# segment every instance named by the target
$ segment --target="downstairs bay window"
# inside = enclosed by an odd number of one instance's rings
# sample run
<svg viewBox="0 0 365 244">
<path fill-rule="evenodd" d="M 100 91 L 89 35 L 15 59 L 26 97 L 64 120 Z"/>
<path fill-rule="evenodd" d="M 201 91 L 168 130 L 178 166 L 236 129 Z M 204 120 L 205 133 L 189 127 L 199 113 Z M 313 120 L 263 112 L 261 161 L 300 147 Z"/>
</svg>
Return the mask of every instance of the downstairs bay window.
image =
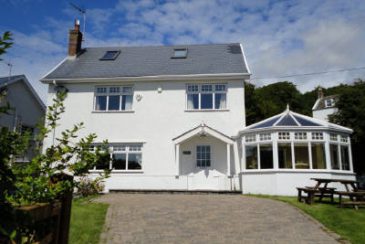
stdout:
<svg viewBox="0 0 365 244">
<path fill-rule="evenodd" d="M 108 149 L 109 153 L 102 157 L 101 157 L 94 170 L 99 170 L 110 169 L 113 171 L 138 171 L 142 170 L 142 144 L 117 144 L 115 145 L 111 145 Z"/>
</svg>

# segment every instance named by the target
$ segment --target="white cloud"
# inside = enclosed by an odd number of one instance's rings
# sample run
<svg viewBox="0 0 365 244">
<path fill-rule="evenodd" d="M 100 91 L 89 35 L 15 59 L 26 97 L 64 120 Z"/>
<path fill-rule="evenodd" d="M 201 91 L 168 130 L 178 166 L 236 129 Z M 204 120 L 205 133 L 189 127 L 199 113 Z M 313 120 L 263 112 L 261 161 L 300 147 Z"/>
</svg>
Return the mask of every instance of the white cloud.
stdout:
<svg viewBox="0 0 365 244">
<path fill-rule="evenodd" d="M 281 1 L 273 2 L 268 0 L 252 1 L 196 0 L 158 2 L 151 0 L 134 1 L 130 0 L 120 0 L 116 5 L 106 9 L 87 9 L 86 40 L 84 44 L 88 46 L 144 45 L 159 44 L 205 43 L 239 42 L 243 43 L 249 64 L 253 73 L 253 77 L 276 77 L 293 74 L 365 66 L 365 50 L 362 45 L 365 41 L 365 20 L 362 14 L 365 10 L 365 3 L 361 0 L 346 1 L 336 0 Z M 29 34 L 14 32 L 18 38 L 12 51 L 13 55 L 12 60 L 15 64 L 14 69 L 24 73 L 36 82 L 48 70 L 62 59 L 67 50 L 67 34 L 73 23 L 71 10 L 64 10 L 69 19 L 55 19 L 45 15 L 45 24 Z M 325 75 L 294 77 L 285 79 L 295 82 L 302 91 L 312 89 L 320 83 L 327 86 L 350 81 L 356 78 L 365 76 L 365 69 L 348 72 L 330 73 Z M 259 85 L 277 81 L 279 79 L 266 79 L 252 81 Z M 7 67 L 1 67 L 0 72 L 4 73 Z"/>
</svg>

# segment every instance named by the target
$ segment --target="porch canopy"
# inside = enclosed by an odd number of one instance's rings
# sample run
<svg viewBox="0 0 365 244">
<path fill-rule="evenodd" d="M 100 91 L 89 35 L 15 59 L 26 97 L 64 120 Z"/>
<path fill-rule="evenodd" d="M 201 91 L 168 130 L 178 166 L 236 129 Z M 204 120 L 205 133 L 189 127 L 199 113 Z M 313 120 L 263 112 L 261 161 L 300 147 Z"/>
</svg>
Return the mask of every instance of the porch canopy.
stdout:
<svg viewBox="0 0 365 244">
<path fill-rule="evenodd" d="M 287 108 L 284 112 L 257 123 L 250 125 L 240 132 L 242 147 L 242 158 L 243 160 L 242 171 L 296 171 L 315 172 L 313 171 L 348 173 L 353 172 L 350 136 L 352 130 L 348 128 L 293 112 Z"/>
<path fill-rule="evenodd" d="M 228 136 L 208 126 L 204 123 L 203 123 L 198 126 L 174 138 L 173 141 L 175 144 L 175 153 L 176 171 L 176 175 L 180 175 L 180 145 L 196 136 L 204 137 L 209 136 L 210 136 L 219 140 L 225 143 L 226 143 L 227 161 L 227 175 L 231 175 L 230 161 L 231 163 L 231 148 L 234 144 L 234 140 Z M 234 147 L 234 154 L 235 156 L 238 152 L 236 147 Z"/>
</svg>

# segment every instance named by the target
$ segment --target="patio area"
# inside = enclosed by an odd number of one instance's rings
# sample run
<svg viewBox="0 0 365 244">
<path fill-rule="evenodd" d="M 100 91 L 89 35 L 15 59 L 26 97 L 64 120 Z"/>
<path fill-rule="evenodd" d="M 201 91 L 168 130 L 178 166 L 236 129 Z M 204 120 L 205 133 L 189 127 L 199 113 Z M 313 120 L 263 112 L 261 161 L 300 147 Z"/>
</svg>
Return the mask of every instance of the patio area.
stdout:
<svg viewBox="0 0 365 244">
<path fill-rule="evenodd" d="M 287 203 L 261 198 L 247 197 L 240 195 L 218 195 L 212 194 L 206 195 L 190 194 L 132 194 L 116 193 L 103 196 L 96 201 L 109 203 L 110 206 L 107 213 L 105 230 L 101 238 L 101 243 L 243 243 L 332 243 L 338 240 L 339 236 L 331 233 L 323 226 Z"/>
</svg>

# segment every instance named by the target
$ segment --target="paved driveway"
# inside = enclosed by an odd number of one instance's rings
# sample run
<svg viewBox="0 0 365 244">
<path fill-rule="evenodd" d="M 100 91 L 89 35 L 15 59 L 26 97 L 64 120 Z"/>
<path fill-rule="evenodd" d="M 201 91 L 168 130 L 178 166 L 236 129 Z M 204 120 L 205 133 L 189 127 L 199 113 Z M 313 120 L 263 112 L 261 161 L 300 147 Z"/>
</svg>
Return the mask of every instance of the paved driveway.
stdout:
<svg viewBox="0 0 365 244">
<path fill-rule="evenodd" d="M 336 242 L 335 235 L 327 233 L 322 226 L 286 203 L 265 199 L 235 195 L 206 195 L 172 194 L 132 194 L 116 193 L 102 196 L 98 201 L 106 202 L 111 204 L 107 214 L 105 231 L 102 236 L 102 243 L 332 243 Z"/>
</svg>

